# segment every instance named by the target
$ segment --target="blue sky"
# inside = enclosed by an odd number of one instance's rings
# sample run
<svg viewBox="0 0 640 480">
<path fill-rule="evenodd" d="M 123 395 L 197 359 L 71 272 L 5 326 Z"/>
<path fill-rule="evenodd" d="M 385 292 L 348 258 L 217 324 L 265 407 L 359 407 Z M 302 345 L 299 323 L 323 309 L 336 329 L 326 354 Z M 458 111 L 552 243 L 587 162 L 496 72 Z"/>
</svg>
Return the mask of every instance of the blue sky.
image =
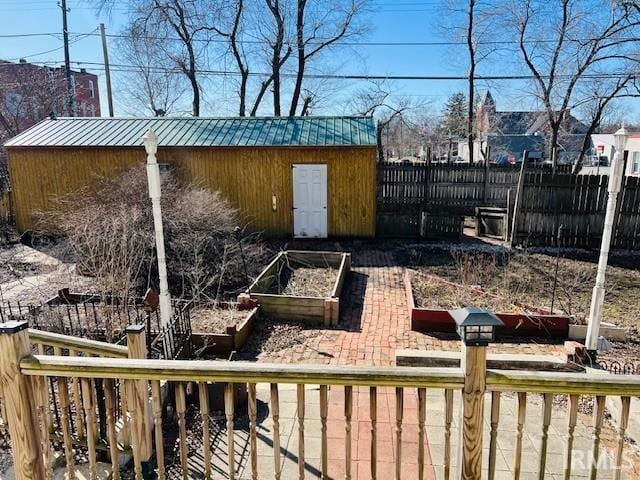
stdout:
<svg viewBox="0 0 640 480">
<path fill-rule="evenodd" d="M 360 46 L 350 53 L 351 58 L 345 58 L 340 73 L 357 73 L 400 75 L 465 75 L 465 47 L 461 45 L 435 46 L 378 46 Z M 451 37 L 440 24 L 445 15 L 443 7 L 444 0 L 372 0 L 371 30 L 363 40 L 374 42 L 431 42 L 450 41 Z M 99 22 L 104 22 L 109 33 L 117 33 L 125 18 L 123 12 L 116 10 L 110 17 L 102 14 L 99 18 L 86 0 L 69 0 L 69 27 L 71 34 L 71 61 L 102 62 L 101 39 L 97 36 L 81 36 L 87 33 L 97 33 Z M 61 32 L 61 12 L 55 0 L 0 0 L 1 35 Z M 63 63 L 62 35 L 20 38 L 0 38 L 0 58 L 10 60 L 25 58 L 30 61 L 49 61 Z M 438 111 L 448 95 L 466 88 L 465 82 L 447 81 L 406 81 L 395 83 L 398 93 L 431 103 L 430 110 Z M 501 82 L 491 86 L 500 110 L 533 108 L 532 101 L 522 94 L 527 89 L 523 82 Z M 481 73 L 509 74 L 495 62 L 480 66 Z M 88 70 L 100 75 L 103 112 L 106 112 L 104 77 L 102 72 L 87 66 Z M 634 102 L 630 110 L 635 118 L 638 111 Z M 114 80 L 114 91 L 117 96 L 118 83 L 117 76 Z M 352 83 L 345 86 L 354 89 L 362 85 Z M 484 85 L 478 85 L 479 91 L 484 89 Z M 116 96 L 116 110 L 118 110 L 118 100 Z"/>
</svg>

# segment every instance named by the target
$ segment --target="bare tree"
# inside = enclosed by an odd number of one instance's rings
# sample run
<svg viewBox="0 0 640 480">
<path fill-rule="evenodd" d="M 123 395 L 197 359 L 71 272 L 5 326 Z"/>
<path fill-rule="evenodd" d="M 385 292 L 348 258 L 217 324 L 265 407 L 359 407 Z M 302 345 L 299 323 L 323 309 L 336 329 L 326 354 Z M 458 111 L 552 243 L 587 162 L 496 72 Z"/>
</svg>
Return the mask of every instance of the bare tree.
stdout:
<svg viewBox="0 0 640 480">
<path fill-rule="evenodd" d="M 117 53 L 124 63 L 132 66 L 120 75 L 120 85 L 127 99 L 127 107 L 136 111 L 141 107 L 148 111 L 154 116 L 162 116 L 174 112 L 185 92 L 184 84 L 179 71 L 162 68 L 163 53 L 168 48 L 159 46 L 160 40 L 147 38 L 135 23 L 125 29 L 117 44 Z"/>
<path fill-rule="evenodd" d="M 638 70 L 637 42 L 640 26 L 640 13 L 633 2 L 612 2 L 608 0 L 596 0 L 586 3 L 579 0 L 555 0 L 551 2 L 536 2 L 532 0 L 525 0 L 512 3 L 513 21 L 518 37 L 518 47 L 527 69 L 534 78 L 535 93 L 544 107 L 549 134 L 548 143 L 549 153 L 555 165 L 556 157 L 553 153 L 559 145 L 559 140 L 563 129 L 571 131 L 571 106 L 582 104 L 581 91 L 589 90 L 582 87 L 595 79 L 617 77 L 622 78 L 622 88 L 630 80 L 624 80 Z M 613 98 L 622 93 L 621 83 L 609 83 L 608 92 L 601 92 L 600 98 Z M 621 70 L 630 74 L 618 75 Z M 602 107 L 606 107 L 610 99 Z"/>
<path fill-rule="evenodd" d="M 165 56 L 177 70 L 184 75 L 191 90 L 193 116 L 201 116 L 201 71 L 206 63 L 212 33 L 223 20 L 229 9 L 229 5 L 224 0 L 136 0 L 130 10 L 131 21 L 137 31 L 148 38 L 167 40 L 159 42 Z M 100 0 L 97 6 L 99 10 L 108 10 L 117 4 L 116 0 Z M 160 67 L 167 68 L 164 62 Z"/>
<path fill-rule="evenodd" d="M 495 40 L 500 31 L 496 27 L 496 18 L 500 13 L 502 1 L 488 0 L 466 0 L 462 2 L 454 0 L 449 0 L 444 4 L 446 13 L 438 22 L 448 36 L 454 40 L 464 42 L 466 50 L 465 66 L 467 70 L 467 89 L 466 96 L 467 102 L 465 120 L 465 135 L 468 145 L 470 162 L 474 163 L 474 150 L 473 146 L 476 135 L 476 79 L 478 66 L 498 50 Z"/>
<path fill-rule="evenodd" d="M 365 9 L 365 0 L 328 0 L 323 1 L 305 0 L 297 0 L 296 8 L 295 37 L 297 64 L 294 84 L 289 112 L 290 117 L 297 114 L 307 66 L 316 56 L 342 41 L 362 33 L 364 27 L 357 23 Z"/>
<path fill-rule="evenodd" d="M 384 161 L 384 153 L 383 134 L 398 117 L 403 117 L 406 121 L 413 114 L 423 114 L 426 107 L 423 103 L 417 102 L 410 97 L 404 96 L 398 93 L 393 93 L 398 91 L 397 86 L 389 82 L 385 81 L 379 82 L 372 82 L 369 86 L 357 92 L 351 101 L 349 107 L 350 111 L 359 115 L 366 116 L 373 116 L 377 118 L 376 131 L 376 139 L 379 161 Z"/>
</svg>

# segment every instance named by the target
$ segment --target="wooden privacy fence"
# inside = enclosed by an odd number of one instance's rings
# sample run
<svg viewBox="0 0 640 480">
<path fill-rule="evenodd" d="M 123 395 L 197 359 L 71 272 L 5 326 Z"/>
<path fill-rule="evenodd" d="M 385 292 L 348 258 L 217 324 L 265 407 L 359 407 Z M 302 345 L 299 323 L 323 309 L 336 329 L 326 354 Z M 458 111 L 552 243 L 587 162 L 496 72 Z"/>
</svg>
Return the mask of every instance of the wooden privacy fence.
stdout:
<svg viewBox="0 0 640 480">
<path fill-rule="evenodd" d="M 595 397 L 588 471 L 591 479 L 599 478 L 601 441 L 606 396 L 621 398 L 620 426 L 615 444 L 615 480 L 620 478 L 631 397 L 640 396 L 640 377 L 551 372 L 501 371 L 486 370 L 486 348 L 468 349 L 460 368 L 367 367 L 272 364 L 238 362 L 143 360 L 144 344 L 132 333 L 127 353 L 130 358 L 107 358 L 67 356 L 63 353 L 76 345 L 56 344 L 52 355 L 35 354 L 23 324 L 0 324 L 0 370 L 17 480 L 51 478 L 52 433 L 61 436 L 65 458 L 72 458 L 74 443 L 70 415 L 84 425 L 91 478 L 97 478 L 97 449 L 102 449 L 109 455 L 115 478 L 120 478 L 121 425 L 126 418 L 136 479 L 141 479 L 145 461 L 153 462 L 159 478 L 217 478 L 237 478 L 242 454 L 247 456 L 246 467 L 252 478 L 281 478 L 283 455 L 297 462 L 299 478 L 304 478 L 317 457 L 317 475 L 329 479 L 329 470 L 339 463 L 343 478 L 351 479 L 354 471 L 353 436 L 366 439 L 371 478 L 377 478 L 380 458 L 393 458 L 395 479 L 430 477 L 426 443 L 443 445 L 444 455 L 443 478 L 479 480 L 484 468 L 490 480 L 495 479 L 499 432 L 512 436 L 512 469 L 517 480 L 523 467 L 524 422 L 531 405 L 526 403 L 532 394 L 543 394 L 542 413 L 535 412 L 539 443 L 534 462 L 541 479 L 546 471 L 554 394 L 568 399 L 565 421 L 567 445 L 564 455 L 564 478 L 571 477 L 579 400 L 583 397 Z M 284 384 L 295 385 L 296 451 L 282 453 L 279 392 Z M 223 435 L 211 442 L 212 415 L 208 397 L 210 384 L 224 385 Z M 103 384 L 108 433 L 106 443 L 96 443 L 96 384 Z M 175 432 L 163 406 L 167 402 L 173 405 L 177 422 L 177 462 L 168 462 L 164 435 Z M 248 426 L 238 427 L 234 384 L 247 386 Z M 402 452 L 405 438 L 417 438 L 416 452 L 417 474 L 407 474 Z M 268 385 L 268 430 L 257 425 L 266 419 L 258 416 L 257 385 Z M 515 392 L 517 416 L 512 422 L 501 423 L 500 404 L 504 392 L 508 400 Z M 200 416 L 187 415 L 188 384 L 197 385 Z M 258 455 L 258 441 L 265 442 L 266 431 L 273 432 L 271 455 Z M 75 382 L 80 384 L 81 400 L 75 411 L 68 409 Z M 305 450 L 305 438 L 317 427 L 316 435 L 319 452 Z M 379 398 L 384 406 L 396 404 L 392 418 L 378 418 Z M 444 392 L 437 411 L 427 405 L 427 396 L 436 391 Z M 247 447 L 238 449 L 236 428 L 247 428 Z M 319 408 L 309 408 L 310 385 L 318 388 Z M 417 405 L 412 416 L 407 416 L 408 392 L 416 393 Z M 490 431 L 483 432 L 485 399 L 490 410 Z M 52 419 L 48 417 L 52 402 L 60 403 L 62 415 Z M 459 426 L 458 450 L 453 452 L 452 432 Z M 431 427 L 430 419 L 442 418 L 444 428 Z M 187 436 L 187 430 L 200 437 L 195 445 Z M 115 395 L 114 386 L 121 385 L 126 397 Z M 454 414 L 454 397 L 460 397 L 460 411 Z M 46 387 L 48 380 L 54 384 L 55 399 Z M 73 479 L 74 463 L 67 462 L 67 471 Z M 483 437 L 488 444 L 488 457 L 483 456 Z M 381 398 L 382 392 L 391 389 L 390 394 Z M 336 405 L 334 393 L 340 392 Z M 457 455 L 459 470 L 454 467 Z"/>
<path fill-rule="evenodd" d="M 378 209 L 384 212 L 405 211 L 409 208 L 420 208 L 430 210 L 445 210 L 449 212 L 457 212 L 464 215 L 474 215 L 476 206 L 506 206 L 508 191 L 515 188 L 518 182 L 519 168 L 515 166 L 492 166 L 461 164 L 460 165 L 423 163 L 405 164 L 383 162 L 378 164 Z"/>
<path fill-rule="evenodd" d="M 514 213 L 512 239 L 512 245 L 539 246 L 554 246 L 559 241 L 561 246 L 583 248 L 599 248 L 601 240 L 608 197 L 608 176 L 559 174 L 554 175 L 546 172 L 525 172 L 522 188 L 522 192 L 518 192 Z M 640 177 L 625 176 L 618 197 L 618 206 L 614 223 L 613 248 L 632 249 L 640 249 Z M 563 229 L 558 236 L 560 224 Z"/>
</svg>

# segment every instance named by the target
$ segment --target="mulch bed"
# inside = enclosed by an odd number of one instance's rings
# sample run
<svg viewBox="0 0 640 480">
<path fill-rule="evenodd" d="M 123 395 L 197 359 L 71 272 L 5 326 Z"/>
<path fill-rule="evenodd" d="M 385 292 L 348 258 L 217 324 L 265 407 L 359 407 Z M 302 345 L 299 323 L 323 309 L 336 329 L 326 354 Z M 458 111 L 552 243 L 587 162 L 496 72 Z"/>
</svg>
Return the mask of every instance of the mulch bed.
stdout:
<svg viewBox="0 0 640 480">
<path fill-rule="evenodd" d="M 473 290 L 456 286 L 444 281 L 440 281 L 421 275 L 413 275 L 411 281 L 415 303 L 418 308 L 440 309 L 447 310 L 475 306 L 496 312 L 507 313 L 525 313 L 523 308 L 513 304 L 504 299 L 488 295 L 479 294 Z"/>
<path fill-rule="evenodd" d="M 225 334 L 228 326 L 233 326 L 238 324 L 247 317 L 248 311 L 235 308 L 223 308 L 211 306 L 207 308 L 200 308 L 191 312 L 191 327 L 194 332 L 202 333 Z"/>
<path fill-rule="evenodd" d="M 238 359 L 253 359 L 261 354 L 266 354 L 277 353 L 294 347 L 303 345 L 309 340 L 321 334 L 325 329 L 313 328 L 303 323 L 278 319 L 262 316 L 259 322 L 255 322 L 253 333 L 247 342 L 238 353 Z"/>
<path fill-rule="evenodd" d="M 279 277 L 279 281 L 273 283 L 272 287 L 268 293 L 283 295 L 307 297 L 330 297 L 338 275 L 338 269 L 329 267 L 325 268 L 321 267 L 298 266 L 290 262 L 288 264 L 284 264 Z"/>
</svg>

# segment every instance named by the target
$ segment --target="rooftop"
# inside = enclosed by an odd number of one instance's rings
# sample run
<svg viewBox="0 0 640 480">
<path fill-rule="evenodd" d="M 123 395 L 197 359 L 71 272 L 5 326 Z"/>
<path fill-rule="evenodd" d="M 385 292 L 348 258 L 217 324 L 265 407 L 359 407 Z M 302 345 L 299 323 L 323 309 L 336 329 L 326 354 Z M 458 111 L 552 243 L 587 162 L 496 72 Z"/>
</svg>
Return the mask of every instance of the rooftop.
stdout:
<svg viewBox="0 0 640 480">
<path fill-rule="evenodd" d="M 4 146 L 11 147 L 143 147 L 142 137 L 150 128 L 157 134 L 160 147 L 216 147 L 299 146 L 372 146 L 376 144 L 374 121 L 371 117 L 242 117 L 220 118 L 184 117 L 123 118 L 67 118 L 47 119 L 42 121 L 8 141 Z"/>
</svg>

